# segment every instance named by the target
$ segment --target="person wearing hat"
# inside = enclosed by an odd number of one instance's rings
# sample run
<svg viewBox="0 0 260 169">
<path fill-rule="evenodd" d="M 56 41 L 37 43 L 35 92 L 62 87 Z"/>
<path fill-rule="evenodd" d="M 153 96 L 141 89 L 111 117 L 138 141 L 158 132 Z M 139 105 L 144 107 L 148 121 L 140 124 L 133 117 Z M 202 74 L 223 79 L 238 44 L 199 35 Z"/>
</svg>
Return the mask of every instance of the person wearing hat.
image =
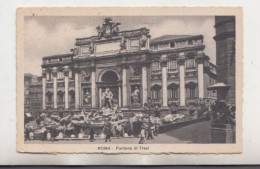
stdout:
<svg viewBox="0 0 260 169">
<path fill-rule="evenodd" d="M 148 114 L 148 109 L 147 105 L 148 107 L 147 103 L 144 103 L 144 106 L 142 111 L 143 115 L 146 114 Z"/>
<path fill-rule="evenodd" d="M 145 144 L 146 142 L 146 138 L 145 140 L 146 134 L 146 132 L 144 127 L 142 127 L 140 134 L 140 139 L 139 144 Z"/>
<path fill-rule="evenodd" d="M 160 112 L 159 107 L 156 103 L 155 108 L 155 117 L 161 118 L 160 117 Z"/>
<path fill-rule="evenodd" d="M 89 132 L 90 136 L 90 142 L 94 142 L 96 139 L 94 137 L 95 132 L 94 131 L 92 126 L 90 129 L 90 134 Z"/>
<path fill-rule="evenodd" d="M 147 130 L 147 135 L 148 133 L 147 139 L 150 140 L 150 138 L 153 139 L 151 127 L 151 124 L 149 122 Z"/>
<path fill-rule="evenodd" d="M 109 141 L 107 140 L 111 141 L 111 128 L 108 126 L 104 126 L 103 130 L 103 134 L 104 133 L 106 137 L 105 138 L 105 142 Z"/>
</svg>

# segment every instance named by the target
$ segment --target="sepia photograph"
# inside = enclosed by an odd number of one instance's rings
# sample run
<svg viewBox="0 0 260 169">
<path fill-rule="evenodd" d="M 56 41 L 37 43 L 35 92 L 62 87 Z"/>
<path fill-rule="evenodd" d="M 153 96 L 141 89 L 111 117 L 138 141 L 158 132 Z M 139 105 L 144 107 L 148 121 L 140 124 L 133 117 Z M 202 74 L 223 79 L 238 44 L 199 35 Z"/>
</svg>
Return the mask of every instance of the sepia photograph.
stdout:
<svg viewBox="0 0 260 169">
<path fill-rule="evenodd" d="M 201 8 L 200 12 L 194 8 L 150 8 L 136 8 L 130 9 L 114 7 L 108 8 L 70 8 L 18 8 L 17 17 L 17 127 L 17 148 L 19 152 L 64 153 L 192 153 L 240 153 L 242 149 L 242 127 L 241 123 L 242 113 L 242 70 L 237 69 L 242 63 L 242 14 L 240 8 Z"/>
</svg>

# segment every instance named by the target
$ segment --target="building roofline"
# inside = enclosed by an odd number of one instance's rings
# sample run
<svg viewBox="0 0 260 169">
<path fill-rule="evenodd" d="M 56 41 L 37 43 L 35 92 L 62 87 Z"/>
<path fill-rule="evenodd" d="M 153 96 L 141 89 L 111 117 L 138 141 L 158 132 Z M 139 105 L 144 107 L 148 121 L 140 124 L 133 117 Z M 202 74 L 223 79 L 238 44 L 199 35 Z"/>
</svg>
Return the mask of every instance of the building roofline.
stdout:
<svg viewBox="0 0 260 169">
<path fill-rule="evenodd" d="M 72 53 L 69 53 L 65 54 L 59 54 L 55 55 L 45 56 L 42 58 L 43 60 L 46 59 L 52 59 L 62 57 L 71 56 L 75 55 Z"/>
<path fill-rule="evenodd" d="M 130 30 L 119 31 L 118 34 L 119 36 L 123 34 L 123 33 L 127 33 L 137 31 L 148 30 L 148 31 L 150 30 L 145 27 L 143 27 L 141 28 Z M 90 36 L 90 37 L 76 38 L 76 40 L 89 40 L 87 39 L 92 40 L 99 37 L 97 36 Z"/>
<path fill-rule="evenodd" d="M 216 64 L 212 63 L 209 59 L 209 64 L 210 64 L 215 67 L 217 67 Z"/>
<path fill-rule="evenodd" d="M 204 36 L 202 35 L 186 35 L 186 37 L 172 38 L 167 39 L 163 40 L 159 40 L 155 41 L 154 40 L 158 38 L 158 39 L 164 36 L 166 36 L 168 35 L 164 35 L 153 39 L 152 38 L 150 45 L 153 45 L 158 44 L 164 42 L 173 42 L 191 39 L 198 38 L 202 38 L 203 40 Z M 173 35 L 169 35 L 168 36 L 172 36 Z"/>
<path fill-rule="evenodd" d="M 177 52 L 186 51 L 199 49 L 203 50 L 205 49 L 205 45 L 201 45 L 199 46 L 186 47 L 182 48 L 171 48 L 163 50 L 152 50 L 151 53 L 153 54 L 164 53 Z"/>
</svg>

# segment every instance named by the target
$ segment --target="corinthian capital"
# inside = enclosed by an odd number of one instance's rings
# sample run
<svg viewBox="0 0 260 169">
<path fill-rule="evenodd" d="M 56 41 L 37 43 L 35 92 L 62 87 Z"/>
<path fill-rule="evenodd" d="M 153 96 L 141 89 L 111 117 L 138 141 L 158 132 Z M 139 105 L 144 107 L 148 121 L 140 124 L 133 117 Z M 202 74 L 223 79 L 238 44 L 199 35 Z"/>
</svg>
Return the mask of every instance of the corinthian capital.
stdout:
<svg viewBox="0 0 260 169">
<path fill-rule="evenodd" d="M 57 71 L 53 71 L 52 74 L 53 77 L 57 77 Z"/>
<path fill-rule="evenodd" d="M 121 65 L 122 69 L 128 69 L 129 67 L 130 66 L 126 63 L 122 63 Z"/>
<path fill-rule="evenodd" d="M 65 70 L 63 71 L 64 75 L 65 76 L 69 76 L 69 70 Z"/>
<path fill-rule="evenodd" d="M 76 73 L 80 73 L 80 71 L 81 71 L 79 67 L 74 67 L 74 72 Z"/>
<path fill-rule="evenodd" d="M 199 53 L 195 60 L 197 60 L 195 61 L 199 64 L 203 64 L 205 62 L 203 61 L 207 59 L 207 56 L 202 52 L 203 53 Z"/>
<path fill-rule="evenodd" d="M 42 72 L 42 78 L 46 78 L 46 72 Z"/>
<path fill-rule="evenodd" d="M 161 60 L 160 64 L 161 62 L 161 67 L 166 67 L 167 65 L 167 58 L 166 57 L 162 57 Z"/>
<path fill-rule="evenodd" d="M 178 65 L 184 65 L 185 63 L 185 58 L 179 58 L 177 61 Z"/>
<path fill-rule="evenodd" d="M 46 69 L 44 69 L 46 68 L 42 69 L 42 78 L 45 78 L 46 76 Z"/>
<path fill-rule="evenodd" d="M 150 67 L 151 62 L 147 60 L 141 62 L 142 67 Z"/>
</svg>

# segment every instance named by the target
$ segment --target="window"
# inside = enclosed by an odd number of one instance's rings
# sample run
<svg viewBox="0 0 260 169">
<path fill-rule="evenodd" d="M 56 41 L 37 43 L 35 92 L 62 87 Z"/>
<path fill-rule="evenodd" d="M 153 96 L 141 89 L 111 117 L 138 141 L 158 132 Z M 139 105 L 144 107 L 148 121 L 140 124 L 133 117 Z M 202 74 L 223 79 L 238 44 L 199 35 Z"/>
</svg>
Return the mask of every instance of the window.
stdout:
<svg viewBox="0 0 260 169">
<path fill-rule="evenodd" d="M 210 85 L 216 84 L 215 83 L 215 79 L 210 77 Z"/>
<path fill-rule="evenodd" d="M 52 103 L 53 102 L 52 99 L 52 94 L 48 94 L 47 97 L 47 101 L 48 103 Z"/>
<path fill-rule="evenodd" d="M 195 96 L 195 88 L 190 88 L 190 98 L 194 98 Z"/>
<path fill-rule="evenodd" d="M 26 105 L 29 105 L 30 103 L 29 99 L 26 99 L 25 102 Z"/>
<path fill-rule="evenodd" d="M 172 60 L 167 62 L 167 66 L 168 72 L 175 71 L 177 69 L 177 65 L 175 60 Z"/>
<path fill-rule="evenodd" d="M 25 94 L 28 95 L 29 95 L 29 91 L 30 90 L 26 89 Z"/>
<path fill-rule="evenodd" d="M 155 85 L 151 88 L 152 90 L 151 89 L 152 95 L 152 99 L 156 100 L 160 99 L 160 92 L 161 86 L 160 86 L 156 84 L 157 85 Z"/>
<path fill-rule="evenodd" d="M 154 45 L 153 49 L 154 47 L 154 50 L 156 50 L 158 49 L 158 45 Z"/>
<path fill-rule="evenodd" d="M 195 68 L 195 60 L 193 59 L 186 59 L 185 64 L 186 68 Z"/>
<path fill-rule="evenodd" d="M 89 46 L 82 46 L 81 48 L 82 54 L 88 54 L 89 52 Z"/>
<path fill-rule="evenodd" d="M 73 73 L 71 69 L 69 72 L 69 78 L 73 78 Z"/>
<path fill-rule="evenodd" d="M 69 102 L 73 102 L 71 103 L 75 102 L 75 92 L 74 91 L 70 91 L 69 96 Z"/>
<path fill-rule="evenodd" d="M 130 46 L 131 48 L 135 47 L 139 47 L 139 40 L 137 39 L 134 39 L 130 40 Z"/>
<path fill-rule="evenodd" d="M 152 65 L 152 70 L 155 71 L 161 70 L 160 62 L 153 62 Z"/>
<path fill-rule="evenodd" d="M 64 101 L 64 94 L 60 92 L 58 94 L 58 103 L 63 103 Z"/>
<path fill-rule="evenodd" d="M 160 97 L 160 89 L 153 89 L 152 92 L 152 98 L 155 99 L 159 99 Z"/>
<path fill-rule="evenodd" d="M 167 43 L 163 43 L 159 44 L 159 48 L 164 48 L 169 47 L 169 42 L 165 42 Z"/>
<path fill-rule="evenodd" d="M 49 80 L 50 80 L 50 75 L 49 71 L 46 75 L 46 79 Z"/>
<path fill-rule="evenodd" d="M 196 87 L 192 87 L 194 86 L 186 88 L 186 96 L 189 98 L 195 98 L 196 96 Z"/>
<path fill-rule="evenodd" d="M 57 76 L 59 80 L 60 79 L 63 79 L 64 77 L 64 76 L 63 72 L 58 72 Z"/>
<path fill-rule="evenodd" d="M 188 40 L 188 45 L 193 45 L 193 41 L 192 40 Z"/>
<path fill-rule="evenodd" d="M 52 80 L 52 74 L 53 73 L 49 72 L 46 74 L 47 78 L 46 76 L 47 80 Z"/>
<path fill-rule="evenodd" d="M 178 89 L 176 88 L 172 88 L 168 89 L 168 98 L 172 99 L 177 98 L 178 98 Z"/>
<path fill-rule="evenodd" d="M 175 47 L 175 42 L 170 42 L 170 47 L 173 48 Z"/>
<path fill-rule="evenodd" d="M 59 58 L 55 58 L 51 59 L 51 62 L 58 62 L 59 60 Z"/>
</svg>

